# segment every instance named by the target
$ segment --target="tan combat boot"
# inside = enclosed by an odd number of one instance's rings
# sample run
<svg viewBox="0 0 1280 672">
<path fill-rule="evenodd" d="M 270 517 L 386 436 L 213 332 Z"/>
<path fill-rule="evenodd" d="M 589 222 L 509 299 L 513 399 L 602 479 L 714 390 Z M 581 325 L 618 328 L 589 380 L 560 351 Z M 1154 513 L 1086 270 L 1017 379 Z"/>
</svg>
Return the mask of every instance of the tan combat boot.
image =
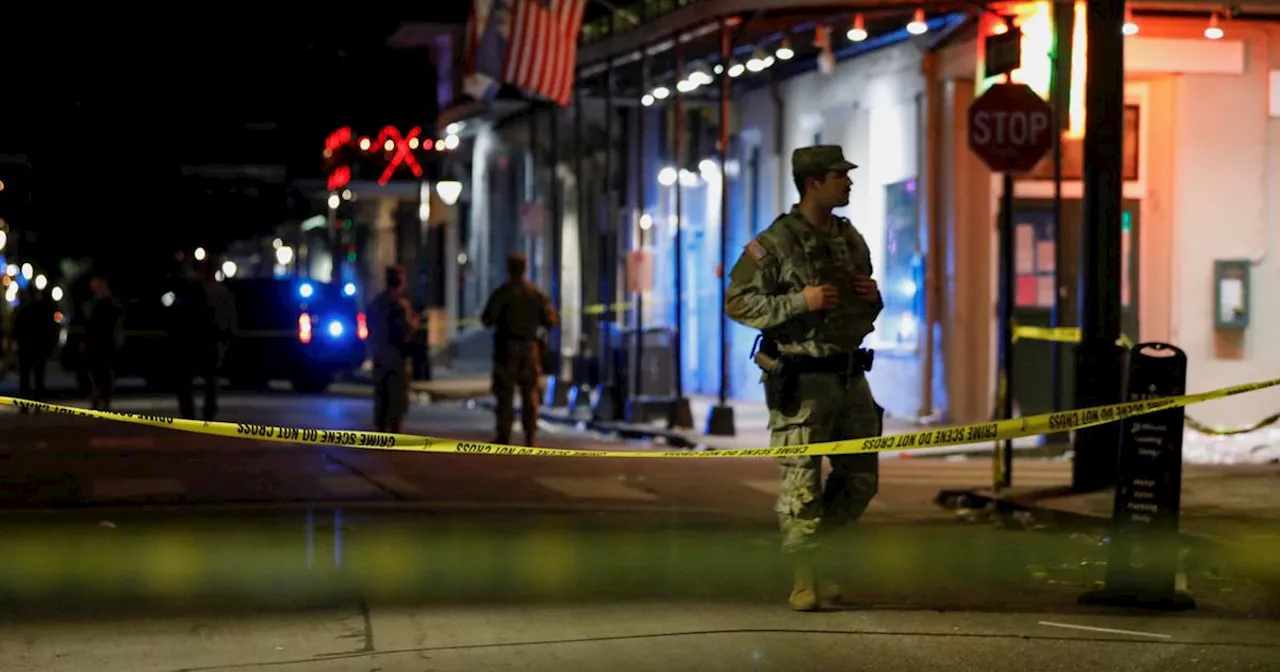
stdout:
<svg viewBox="0 0 1280 672">
<path fill-rule="evenodd" d="M 789 600 L 789 606 L 796 611 L 816 611 L 819 605 L 819 595 L 815 575 L 810 565 L 802 563 L 795 567 L 793 588 Z"/>
</svg>

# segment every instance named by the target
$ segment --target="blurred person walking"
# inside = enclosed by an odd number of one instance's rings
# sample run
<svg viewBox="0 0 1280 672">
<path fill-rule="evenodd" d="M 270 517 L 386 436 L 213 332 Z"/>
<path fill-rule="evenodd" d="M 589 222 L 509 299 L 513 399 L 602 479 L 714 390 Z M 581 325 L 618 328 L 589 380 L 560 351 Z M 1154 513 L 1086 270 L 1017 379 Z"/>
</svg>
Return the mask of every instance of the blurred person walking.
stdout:
<svg viewBox="0 0 1280 672">
<path fill-rule="evenodd" d="M 536 446 L 542 354 L 546 346 L 539 332 L 551 328 L 558 319 L 549 297 L 525 277 L 527 262 L 523 255 L 513 253 L 507 261 L 507 281 L 490 295 L 482 315 L 482 322 L 486 327 L 494 329 L 492 381 L 492 389 L 497 401 L 495 443 L 509 444 L 514 420 L 514 390 L 519 389 L 521 401 L 521 420 L 526 446 Z"/>
<path fill-rule="evenodd" d="M 94 410 L 109 411 L 115 385 L 115 364 L 118 351 L 123 345 L 123 306 L 113 294 L 106 279 L 101 276 L 94 276 L 90 282 L 92 297 L 81 306 L 85 327 L 84 339 L 80 346 L 88 369 L 91 388 L 91 406 Z"/>
<path fill-rule="evenodd" d="M 413 310 L 405 292 L 405 271 L 402 266 L 395 265 L 385 268 L 385 289 L 374 298 L 369 307 L 369 341 L 372 352 L 374 387 L 374 431 L 397 433 L 401 431 L 408 408 L 411 373 L 410 355 L 416 331 L 419 327 L 419 317 Z"/>
<path fill-rule="evenodd" d="M 185 419 L 195 419 L 194 379 L 200 377 L 203 402 L 201 420 L 214 421 L 218 411 L 218 378 L 238 328 L 236 303 L 233 295 L 222 283 L 217 281 L 213 265 L 206 260 L 195 262 L 187 268 L 187 275 L 176 304 L 178 311 L 174 336 L 176 384 L 180 413 Z"/>
<path fill-rule="evenodd" d="M 46 393 L 45 384 L 46 366 L 57 342 L 59 325 L 55 322 L 55 308 L 53 302 L 45 292 L 37 290 L 34 286 L 29 286 L 22 294 L 22 301 L 15 312 L 13 322 L 13 337 L 16 342 L 19 384 L 19 396 L 25 399 L 42 401 Z"/>
</svg>

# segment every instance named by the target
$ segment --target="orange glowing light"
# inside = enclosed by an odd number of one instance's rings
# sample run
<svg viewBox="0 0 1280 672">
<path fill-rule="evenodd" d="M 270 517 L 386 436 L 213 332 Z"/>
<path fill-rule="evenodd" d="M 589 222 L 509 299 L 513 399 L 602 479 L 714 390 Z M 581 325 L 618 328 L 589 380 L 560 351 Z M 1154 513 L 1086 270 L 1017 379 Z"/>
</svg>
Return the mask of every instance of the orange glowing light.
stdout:
<svg viewBox="0 0 1280 672">
<path fill-rule="evenodd" d="M 1049 99 L 1053 78 L 1053 55 L 1055 51 L 1055 28 L 1053 20 L 1053 3 L 1046 0 L 1031 2 L 1007 3 L 981 15 L 979 21 L 979 36 L 1004 34 L 1008 29 L 1001 14 L 1012 15 L 1014 25 L 1021 29 L 1021 67 L 1009 74 L 1013 82 L 1026 84 L 1044 98 Z M 1084 0 L 1076 0 L 1073 6 L 1074 22 L 1071 40 L 1070 86 L 1067 97 L 1068 121 L 1065 137 L 1072 138 L 1082 137 L 1084 120 L 1084 89 L 1086 77 L 1086 4 Z M 1004 81 L 1005 75 L 986 77 L 983 41 L 979 38 L 977 46 L 979 50 L 977 66 L 977 96 L 992 85 Z"/>
<path fill-rule="evenodd" d="M 298 326 L 298 339 L 303 344 L 309 344 L 312 339 L 312 325 L 310 316 L 306 313 L 302 313 L 299 317 Z"/>
</svg>

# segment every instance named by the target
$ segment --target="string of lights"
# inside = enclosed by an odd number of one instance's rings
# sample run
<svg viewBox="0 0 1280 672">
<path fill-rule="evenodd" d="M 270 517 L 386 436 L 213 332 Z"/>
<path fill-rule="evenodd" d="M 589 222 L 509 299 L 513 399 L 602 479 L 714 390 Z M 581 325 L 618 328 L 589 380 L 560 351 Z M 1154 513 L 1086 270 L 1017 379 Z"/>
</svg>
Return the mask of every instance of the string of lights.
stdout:
<svg viewBox="0 0 1280 672">
<path fill-rule="evenodd" d="M 701 88 L 715 84 L 718 78 L 727 75 L 731 80 L 762 73 L 780 62 L 792 60 L 797 55 L 789 36 L 783 35 L 755 47 L 747 59 L 734 58 L 727 65 L 720 63 L 697 62 L 687 69 L 687 75 L 677 81 L 660 83 L 641 95 L 641 104 L 648 107 L 670 100 L 674 93 L 691 94 Z M 866 42 L 871 36 L 864 13 L 858 12 L 849 21 L 844 37 L 850 43 Z M 923 8 L 917 8 L 902 27 L 912 36 L 924 35 L 930 31 L 929 17 Z M 830 66 L 835 64 L 829 53 L 832 47 L 830 39 L 831 27 L 820 23 L 816 28 L 813 43 L 819 50 L 819 59 L 831 59 Z M 1220 24 L 1220 12 L 1212 12 L 1204 32 L 1205 39 L 1220 40 L 1226 35 Z M 1139 34 L 1139 26 L 1131 7 L 1127 11 L 1123 32 L 1127 37 Z"/>
<path fill-rule="evenodd" d="M 784 35 L 777 39 L 758 45 L 747 59 L 731 59 L 728 64 L 719 63 L 709 66 L 705 63 L 697 63 L 690 67 L 686 76 L 671 85 L 664 83 L 655 86 L 641 97 L 641 104 L 648 107 L 670 99 L 674 91 L 683 94 L 690 94 L 705 86 L 713 85 L 718 77 L 726 76 L 735 79 L 764 72 L 781 61 L 789 61 L 796 57 L 796 52 L 789 37 Z M 869 39 L 864 13 L 856 13 L 850 22 L 845 38 L 854 44 Z M 917 8 L 905 26 L 905 31 L 914 36 L 924 35 L 930 29 L 926 13 L 922 8 Z M 830 28 L 825 25 L 817 25 L 813 46 L 818 47 L 822 55 L 828 54 L 831 47 L 829 36 Z"/>
</svg>

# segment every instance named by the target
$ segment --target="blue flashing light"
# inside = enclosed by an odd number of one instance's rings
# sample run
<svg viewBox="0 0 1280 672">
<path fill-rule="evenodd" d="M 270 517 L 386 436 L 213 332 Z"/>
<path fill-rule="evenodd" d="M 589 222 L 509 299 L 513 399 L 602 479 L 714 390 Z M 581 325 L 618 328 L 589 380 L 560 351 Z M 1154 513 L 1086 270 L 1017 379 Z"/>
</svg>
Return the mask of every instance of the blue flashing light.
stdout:
<svg viewBox="0 0 1280 672">
<path fill-rule="evenodd" d="M 305 299 L 308 299 L 312 297 L 314 293 L 314 287 L 309 283 L 304 283 L 300 285 L 298 290 L 301 297 Z"/>
<path fill-rule="evenodd" d="M 354 283 L 349 282 L 344 285 L 343 290 L 344 296 L 351 297 L 356 294 L 356 287 Z"/>
<path fill-rule="evenodd" d="M 341 337 L 344 332 L 344 327 L 340 321 L 335 320 L 330 322 L 327 329 L 330 336 L 336 338 Z"/>
</svg>

